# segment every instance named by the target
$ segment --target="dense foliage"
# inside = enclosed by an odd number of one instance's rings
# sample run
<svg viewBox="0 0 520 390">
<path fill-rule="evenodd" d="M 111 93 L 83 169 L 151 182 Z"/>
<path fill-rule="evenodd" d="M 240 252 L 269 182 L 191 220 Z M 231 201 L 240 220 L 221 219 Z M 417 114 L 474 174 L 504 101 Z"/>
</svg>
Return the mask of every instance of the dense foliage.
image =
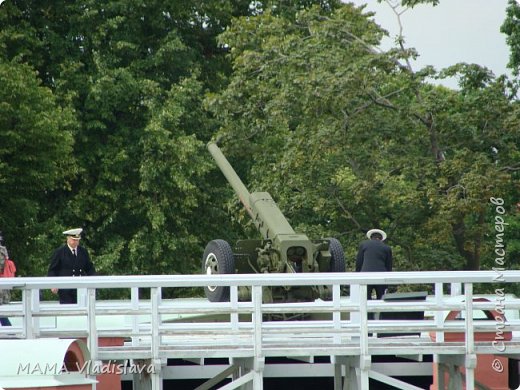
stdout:
<svg viewBox="0 0 520 390">
<path fill-rule="evenodd" d="M 384 52 L 377 47 L 385 32 L 364 10 L 338 1 L 148 1 L 136 0 L 64 2 L 9 0 L 0 5 L 0 176 L 0 225 L 21 275 L 44 275 L 52 249 L 63 242 L 62 230 L 82 226 L 85 230 L 84 245 L 89 249 L 100 274 L 200 273 L 200 257 L 207 242 L 218 237 L 231 242 L 240 237 L 257 235 L 205 148 L 205 142 L 219 135 L 225 152 L 250 190 L 269 190 L 295 229 L 314 237 L 333 236 L 339 238 L 347 251 L 347 270 L 352 270 L 357 245 L 369 228 L 378 227 L 388 231 L 398 270 L 489 269 L 495 265 L 495 207 L 488 199 L 503 198 L 506 218 L 507 268 L 516 268 L 520 257 L 519 176 L 520 105 L 516 96 L 517 83 L 476 64 L 456 64 L 439 72 L 431 67 L 414 71 L 408 61 L 415 53 L 400 40 L 394 49 Z M 518 5 L 511 0 L 503 30 L 508 33 L 513 73 L 518 77 Z M 434 79 L 457 76 L 461 87 L 455 91 L 438 85 Z M 402 1 L 409 6 L 438 1 Z"/>
<path fill-rule="evenodd" d="M 507 15 L 500 31 L 507 35 L 507 43 L 509 44 L 511 53 L 510 56 L 509 66 L 517 77 L 520 75 L 520 2 L 513 0 L 508 0 Z"/>
</svg>

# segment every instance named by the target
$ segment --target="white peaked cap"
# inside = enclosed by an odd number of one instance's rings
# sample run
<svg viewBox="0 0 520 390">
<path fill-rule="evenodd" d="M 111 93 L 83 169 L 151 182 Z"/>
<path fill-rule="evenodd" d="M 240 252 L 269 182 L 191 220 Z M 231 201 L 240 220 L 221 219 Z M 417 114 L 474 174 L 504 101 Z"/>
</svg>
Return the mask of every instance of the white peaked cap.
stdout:
<svg viewBox="0 0 520 390">
<path fill-rule="evenodd" d="M 383 241 L 387 238 L 387 234 L 382 230 L 378 229 L 372 229 L 367 232 L 366 236 L 370 239 L 373 234 L 377 233 L 381 235 L 382 237 L 382 241 Z"/>
<path fill-rule="evenodd" d="M 75 239 L 79 239 L 81 238 L 81 234 L 83 230 L 82 228 L 77 228 L 73 229 L 67 230 L 62 233 L 65 235 L 70 236 Z"/>
</svg>

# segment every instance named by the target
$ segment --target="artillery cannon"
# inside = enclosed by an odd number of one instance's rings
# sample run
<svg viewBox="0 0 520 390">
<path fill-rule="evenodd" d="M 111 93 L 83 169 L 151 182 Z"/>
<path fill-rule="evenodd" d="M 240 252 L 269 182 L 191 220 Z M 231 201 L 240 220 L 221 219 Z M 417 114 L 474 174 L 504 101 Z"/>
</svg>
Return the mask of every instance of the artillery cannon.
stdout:
<svg viewBox="0 0 520 390">
<path fill-rule="evenodd" d="M 339 241 L 334 238 L 311 240 L 304 234 L 295 232 L 268 192 L 249 192 L 216 143 L 210 142 L 207 146 L 216 163 L 239 198 L 263 239 L 238 240 L 233 248 L 224 240 L 220 239 L 213 240 L 208 243 L 203 254 L 202 263 L 203 272 L 207 274 L 261 273 L 337 272 L 345 272 L 345 259 L 343 249 Z M 291 287 L 273 287 L 264 292 L 264 302 L 290 302 L 315 299 L 319 297 L 325 298 L 330 295 L 327 286 L 301 287 Z M 211 302 L 229 301 L 229 287 L 221 286 L 206 286 L 205 290 L 206 296 Z M 239 299 L 249 299 L 250 293 L 248 288 L 239 288 Z"/>
</svg>

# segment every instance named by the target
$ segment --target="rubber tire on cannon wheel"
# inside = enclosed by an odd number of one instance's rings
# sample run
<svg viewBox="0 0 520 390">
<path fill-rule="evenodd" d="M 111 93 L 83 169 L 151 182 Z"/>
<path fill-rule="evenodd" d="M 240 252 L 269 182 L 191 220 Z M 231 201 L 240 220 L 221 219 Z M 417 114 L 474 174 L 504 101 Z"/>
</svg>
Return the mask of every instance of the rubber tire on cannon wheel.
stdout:
<svg viewBox="0 0 520 390">
<path fill-rule="evenodd" d="M 206 274 L 235 274 L 235 263 L 233 253 L 230 245 L 225 240 L 217 239 L 209 242 L 205 249 L 202 260 L 202 271 Z M 230 300 L 230 289 L 226 286 L 207 286 L 204 288 L 207 299 L 212 302 L 225 302 Z"/>
<path fill-rule="evenodd" d="M 329 238 L 329 251 L 331 255 L 330 265 L 329 268 L 329 272 L 346 272 L 345 258 L 344 251 L 341 244 L 337 239 L 333 238 Z"/>
</svg>

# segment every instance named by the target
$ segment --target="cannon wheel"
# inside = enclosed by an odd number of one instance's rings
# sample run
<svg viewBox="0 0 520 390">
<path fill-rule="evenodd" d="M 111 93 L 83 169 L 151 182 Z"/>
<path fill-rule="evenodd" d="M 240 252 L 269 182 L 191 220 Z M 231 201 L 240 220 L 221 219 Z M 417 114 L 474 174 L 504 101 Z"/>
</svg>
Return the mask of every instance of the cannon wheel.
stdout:
<svg viewBox="0 0 520 390">
<path fill-rule="evenodd" d="M 330 265 L 329 268 L 329 272 L 345 272 L 346 270 L 345 261 L 345 257 L 343 249 L 341 243 L 337 239 L 333 238 L 329 238 L 329 251 L 331 255 Z"/>
<path fill-rule="evenodd" d="M 208 275 L 217 274 L 235 274 L 235 265 L 233 253 L 231 247 L 226 241 L 219 239 L 208 242 L 203 255 L 202 264 L 203 273 Z M 222 302 L 229 301 L 229 287 L 223 286 L 207 286 L 204 288 L 207 299 L 212 302 Z"/>
</svg>

